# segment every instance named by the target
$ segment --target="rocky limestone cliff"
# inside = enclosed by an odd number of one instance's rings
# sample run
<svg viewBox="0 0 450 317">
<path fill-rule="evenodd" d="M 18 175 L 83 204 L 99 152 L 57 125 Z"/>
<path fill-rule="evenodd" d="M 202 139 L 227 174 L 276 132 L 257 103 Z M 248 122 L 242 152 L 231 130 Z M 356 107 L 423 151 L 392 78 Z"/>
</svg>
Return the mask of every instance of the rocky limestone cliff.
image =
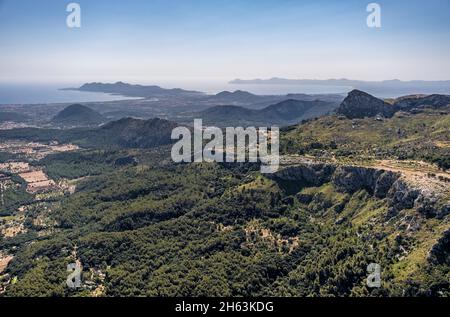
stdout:
<svg viewBox="0 0 450 317">
<path fill-rule="evenodd" d="M 335 187 L 340 191 L 349 193 L 353 193 L 361 189 L 364 189 L 377 198 L 385 198 L 396 180 L 401 176 L 397 173 L 369 168 L 350 166 L 339 166 L 331 179 Z"/>
<path fill-rule="evenodd" d="M 400 211 L 408 209 L 415 209 L 423 216 L 429 218 L 431 217 L 440 218 L 450 214 L 450 203 L 430 191 L 421 188 L 402 177 L 401 173 L 366 167 L 352 166 L 346 166 L 329 163 L 322 163 L 304 162 L 306 163 L 284 167 L 270 177 L 275 180 L 279 180 L 297 182 L 303 187 L 318 186 L 331 182 L 339 192 L 352 194 L 363 189 L 375 197 L 388 200 L 389 210 L 386 216 L 388 219 L 397 215 Z"/>
<path fill-rule="evenodd" d="M 320 186 L 326 183 L 331 181 L 331 178 L 334 173 L 336 169 L 336 166 L 330 164 L 320 163 L 303 163 L 305 164 L 287 167 L 280 170 L 276 173 L 269 176 L 276 178 L 289 181 L 295 181 L 301 183 L 304 187 L 315 186 Z"/>
</svg>

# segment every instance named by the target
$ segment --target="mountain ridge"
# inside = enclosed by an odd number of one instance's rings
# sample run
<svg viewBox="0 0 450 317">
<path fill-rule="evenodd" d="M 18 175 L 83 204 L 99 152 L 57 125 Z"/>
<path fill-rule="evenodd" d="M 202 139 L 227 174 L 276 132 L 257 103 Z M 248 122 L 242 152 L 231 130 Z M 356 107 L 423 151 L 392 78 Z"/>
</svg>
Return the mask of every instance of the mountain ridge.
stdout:
<svg viewBox="0 0 450 317">
<path fill-rule="evenodd" d="M 396 112 L 401 111 L 411 112 L 412 111 L 420 111 L 426 107 L 430 107 L 434 109 L 440 109 L 450 106 L 450 96 L 437 94 L 429 95 L 413 95 L 400 97 L 396 99 L 385 100 L 377 98 L 365 92 L 356 89 L 351 91 L 348 95 L 336 110 L 336 113 L 352 119 L 368 117 L 374 117 L 379 115 L 388 118 L 392 117 Z"/>
<path fill-rule="evenodd" d="M 71 90 L 93 92 L 99 92 L 124 96 L 145 98 L 159 96 L 188 96 L 203 95 L 203 93 L 196 91 L 185 90 L 180 88 L 167 89 L 156 85 L 151 85 L 147 86 L 143 85 L 134 85 L 119 81 L 115 83 L 107 83 L 93 82 L 84 84 L 78 88 L 65 88 L 62 90 Z"/>
<path fill-rule="evenodd" d="M 62 143 L 73 143 L 86 148 L 93 148 L 97 147 L 102 148 L 151 148 L 172 143 L 171 133 L 174 128 L 180 125 L 174 122 L 162 119 L 156 118 L 146 120 L 130 118 L 123 118 L 116 121 L 111 121 L 99 127 L 81 127 L 66 129 L 24 128 L 20 128 L 8 130 L 0 130 L 0 140 L 9 140 L 14 139 L 31 141 L 36 142 L 50 142 L 55 140 Z"/>
<path fill-rule="evenodd" d="M 230 105 L 223 105 L 215 106 L 194 114 L 195 117 L 203 118 L 206 122 L 224 125 L 233 122 L 237 124 L 245 124 L 250 125 L 263 124 L 267 125 L 274 124 L 280 124 L 287 125 L 300 122 L 305 119 L 310 119 L 327 113 L 333 110 L 337 107 L 336 103 L 321 101 L 317 100 L 313 101 L 308 101 L 289 99 L 268 106 L 262 109 L 251 109 L 240 106 Z"/>
</svg>

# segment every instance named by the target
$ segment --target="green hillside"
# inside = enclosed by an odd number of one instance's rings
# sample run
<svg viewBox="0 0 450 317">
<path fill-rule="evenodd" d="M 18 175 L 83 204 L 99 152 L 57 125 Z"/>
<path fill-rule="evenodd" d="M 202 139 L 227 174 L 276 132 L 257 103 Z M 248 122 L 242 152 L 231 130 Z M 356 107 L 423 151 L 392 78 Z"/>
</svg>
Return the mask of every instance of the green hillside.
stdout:
<svg viewBox="0 0 450 317">
<path fill-rule="evenodd" d="M 277 174 L 261 175 L 257 164 L 220 164 L 216 163 L 174 164 L 170 158 L 170 145 L 160 146 L 162 139 L 146 140 L 151 131 L 158 131 L 163 136 L 170 123 L 162 120 L 150 121 L 127 119 L 108 124 L 96 130 L 79 130 L 80 136 L 88 131 L 92 148 L 73 153 L 52 155 L 37 163 L 53 178 L 76 185 L 73 192 L 47 202 L 51 212 L 42 213 L 37 209 L 26 210 L 24 225 L 27 231 L 12 237 L 0 237 L 0 246 L 3 252 L 15 256 L 4 273 L 15 281 L 6 285 L 5 296 L 449 296 L 450 193 L 448 172 L 450 116 L 446 109 L 425 109 L 416 113 L 399 111 L 390 118 L 375 117 L 355 119 L 332 115 L 310 120 L 281 131 L 282 164 Z M 75 291 L 66 287 L 67 264 L 79 260 L 83 266 L 83 285 Z M 372 288 L 367 285 L 367 266 L 372 263 L 378 263 L 382 270 L 381 288 Z M 116 146 L 107 150 L 93 146 L 105 140 Z M 40 215 L 41 221 L 36 223 L 35 216 Z"/>
</svg>

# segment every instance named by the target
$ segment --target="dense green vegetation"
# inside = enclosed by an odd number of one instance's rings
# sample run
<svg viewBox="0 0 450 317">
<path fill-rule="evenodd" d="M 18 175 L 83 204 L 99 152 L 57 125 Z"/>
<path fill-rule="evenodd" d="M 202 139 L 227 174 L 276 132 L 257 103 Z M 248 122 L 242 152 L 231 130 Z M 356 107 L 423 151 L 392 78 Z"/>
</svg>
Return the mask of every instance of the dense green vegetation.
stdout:
<svg viewBox="0 0 450 317">
<path fill-rule="evenodd" d="M 258 110 L 235 106 L 216 106 L 194 114 L 189 120 L 193 120 L 193 118 L 202 118 L 205 124 L 223 127 L 232 126 L 273 126 L 286 125 L 300 122 L 302 120 L 322 116 L 336 109 L 338 102 L 328 102 L 316 100 L 312 101 L 308 101 L 289 99 Z"/>
<path fill-rule="evenodd" d="M 93 151 L 71 152 L 53 154 L 46 157 L 35 164 L 43 166 L 50 178 L 58 180 L 62 178 L 73 179 L 94 175 L 99 175 L 105 172 L 112 171 L 114 166 L 115 158 L 121 154 L 117 152 L 103 151 Z"/>
<path fill-rule="evenodd" d="M 0 216 L 7 216 L 13 214 L 16 209 L 21 206 L 32 201 L 33 197 L 26 192 L 26 184 L 23 180 L 16 176 L 7 174 L 11 179 L 5 187 L 0 190 Z"/>
<path fill-rule="evenodd" d="M 0 111 L 0 122 L 9 122 L 7 121 L 14 122 L 24 122 L 29 120 L 30 118 L 27 116 L 17 112 L 14 112 Z"/>
<path fill-rule="evenodd" d="M 8 268 L 9 275 L 18 276 L 17 283 L 8 288 L 7 296 L 83 296 L 92 294 L 85 289 L 74 292 L 64 286 L 67 275 L 64 268 L 72 261 L 71 252 L 77 245 L 77 254 L 83 265 L 86 279 L 90 280 L 89 269 L 99 270 L 107 275 L 104 280 L 93 279 L 104 287 L 104 295 L 113 296 L 254 296 L 258 295 L 317 296 L 402 295 L 404 291 L 409 295 L 437 295 L 448 294 L 448 283 L 442 274 L 448 274 L 448 266 L 432 266 L 420 263 L 423 259 L 399 261 L 402 251 L 422 242 L 419 236 L 392 239 L 398 231 L 398 222 L 385 223 L 387 208 L 386 201 L 374 198 L 364 190 L 351 194 L 338 192 L 331 184 L 315 187 L 298 188 L 287 193 L 284 185 L 261 176 L 254 165 L 235 167 L 215 164 L 191 164 L 187 165 L 169 165 L 147 169 L 140 166 L 129 166 L 79 182 L 77 193 L 64 199 L 61 207 L 52 215 L 58 224 L 59 233 L 22 248 Z M 370 290 L 365 283 L 367 265 L 373 261 L 383 266 L 383 288 Z M 397 265 L 410 265 L 413 260 L 414 270 L 407 274 L 407 270 L 398 271 Z"/>
<path fill-rule="evenodd" d="M 76 191 L 53 203 L 55 208 L 46 215 L 46 223 L 52 224 L 48 235 L 33 222 L 40 214 L 37 206 L 26 224 L 29 232 L 0 240 L 0 249 L 6 254 L 13 254 L 14 258 L 5 272 L 15 279 L 7 288 L 5 296 L 330 296 L 450 296 L 449 227 L 449 213 L 436 217 L 408 206 L 394 211 L 388 197 L 380 198 L 369 187 L 361 185 L 354 190 L 342 190 L 331 180 L 316 184 L 261 175 L 256 164 L 219 164 L 213 163 L 173 164 L 170 159 L 170 145 L 143 149 L 135 143 L 137 133 L 128 139 L 134 146 L 104 150 L 94 149 L 49 156 L 39 162 L 54 179 L 76 179 Z M 381 121 L 370 118 L 354 120 L 333 116 L 307 121 L 304 125 L 285 129 L 282 134 L 282 151 L 289 154 L 306 154 L 319 160 L 326 158 L 346 159 L 401 158 L 424 159 L 446 168 L 448 161 L 450 116 L 432 111 L 426 111 L 415 115 L 398 113 L 391 118 Z M 83 266 L 83 288 L 74 291 L 66 287 L 67 265 L 79 259 Z M 382 284 L 380 288 L 370 288 L 366 285 L 367 267 L 369 263 L 379 263 L 382 269 Z M 142 123 L 133 122 L 136 132 Z"/>
<path fill-rule="evenodd" d="M 282 143 L 281 148 L 282 152 L 292 154 L 310 154 L 316 156 L 328 156 L 333 155 L 338 158 L 365 157 L 407 159 L 419 159 L 438 164 L 441 168 L 448 169 L 450 154 L 450 137 L 449 133 L 450 119 L 450 114 L 443 114 L 439 111 L 430 110 L 416 115 L 399 112 L 392 118 L 381 121 L 370 118 L 350 120 L 336 116 L 328 116 L 306 122 L 302 125 L 285 129 L 286 133 L 282 135 Z"/>
</svg>

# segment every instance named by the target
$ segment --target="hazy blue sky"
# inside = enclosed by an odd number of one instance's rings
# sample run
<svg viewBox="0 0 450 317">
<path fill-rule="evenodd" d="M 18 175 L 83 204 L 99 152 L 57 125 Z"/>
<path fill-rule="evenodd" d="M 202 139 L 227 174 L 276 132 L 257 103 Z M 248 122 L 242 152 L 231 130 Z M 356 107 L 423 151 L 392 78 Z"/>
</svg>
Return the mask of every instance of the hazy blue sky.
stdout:
<svg viewBox="0 0 450 317">
<path fill-rule="evenodd" d="M 151 82 L 154 78 L 163 79 L 222 79 L 266 77 L 312 78 L 346 78 L 371 80 L 390 79 L 450 79 L 450 0 L 325 1 L 271 0 L 78 0 L 82 10 L 82 28 L 70 30 L 66 25 L 66 5 L 73 1 L 55 0 L 0 0 L 0 81 L 55 82 L 111 81 Z M 377 29 L 368 28 L 366 7 L 369 2 L 378 2 L 382 9 L 382 27 Z"/>
</svg>

